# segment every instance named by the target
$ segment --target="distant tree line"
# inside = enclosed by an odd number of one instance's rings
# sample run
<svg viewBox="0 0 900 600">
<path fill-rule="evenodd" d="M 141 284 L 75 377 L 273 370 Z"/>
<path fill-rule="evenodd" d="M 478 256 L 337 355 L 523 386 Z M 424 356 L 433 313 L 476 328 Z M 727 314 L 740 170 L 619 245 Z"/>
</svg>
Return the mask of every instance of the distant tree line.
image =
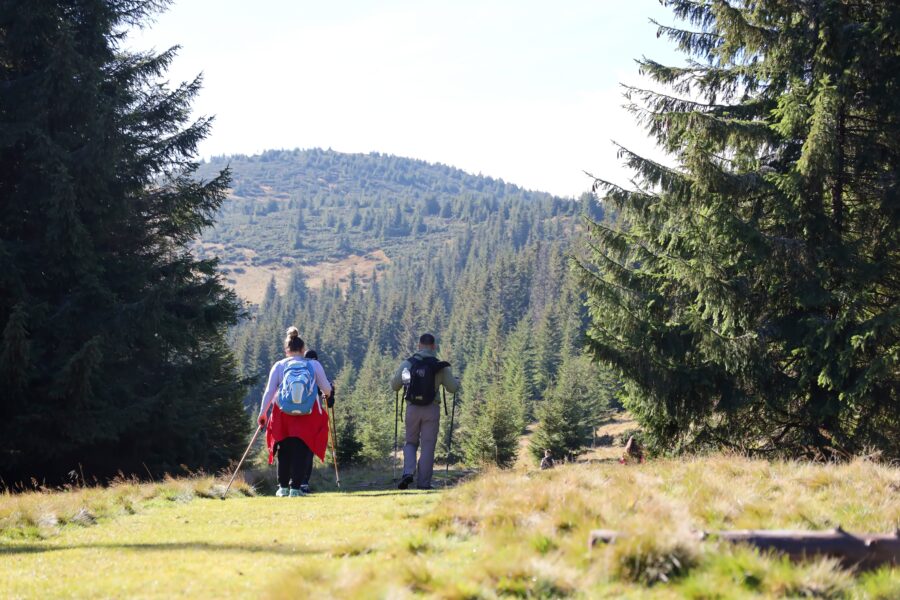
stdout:
<svg viewBox="0 0 900 600">
<path fill-rule="evenodd" d="M 565 232 L 565 224 L 585 209 L 600 217 L 598 203 L 559 198 L 543 193 L 525 191 L 513 185 L 416 160 L 376 154 L 348 154 L 319 150 L 270 151 L 255 157 L 236 156 L 216 158 L 199 168 L 200 177 L 229 166 L 234 174 L 233 194 L 220 210 L 215 227 L 204 233 L 204 241 L 224 244 L 223 260 L 242 261 L 241 247 L 254 249 L 256 265 L 278 262 L 286 264 L 311 263 L 379 250 L 391 255 L 416 251 L 423 237 L 447 241 L 462 232 L 466 223 L 503 222 L 504 232 L 519 249 L 530 237 L 560 237 Z M 533 205 L 541 205 L 541 222 L 534 228 Z M 406 174 L 398 179 L 393 172 Z"/>
</svg>

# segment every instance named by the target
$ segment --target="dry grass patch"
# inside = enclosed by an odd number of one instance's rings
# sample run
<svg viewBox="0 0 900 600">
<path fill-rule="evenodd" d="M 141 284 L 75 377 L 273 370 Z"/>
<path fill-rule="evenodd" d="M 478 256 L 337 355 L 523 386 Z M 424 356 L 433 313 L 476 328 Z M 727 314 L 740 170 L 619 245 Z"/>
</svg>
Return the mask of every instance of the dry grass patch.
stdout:
<svg viewBox="0 0 900 600">
<path fill-rule="evenodd" d="M 841 525 L 849 531 L 892 532 L 900 523 L 900 503 L 896 490 L 900 470 L 862 460 L 840 465 L 756 461 L 732 456 L 717 456 L 680 461 L 659 461 L 639 466 L 603 465 L 573 465 L 541 473 L 492 472 L 450 493 L 425 521 L 435 534 L 461 538 L 472 536 L 484 542 L 490 556 L 511 558 L 518 570 L 506 582 L 541 578 L 533 569 L 534 560 L 541 559 L 570 568 L 567 576 L 557 575 L 566 569 L 550 570 L 542 586 L 508 590 L 511 595 L 558 597 L 575 590 L 606 594 L 615 588 L 624 594 L 641 589 L 705 598 L 756 595 L 776 597 L 870 597 L 861 590 L 871 587 L 880 598 L 900 584 L 900 573 L 895 569 L 858 577 L 829 560 L 796 565 L 749 549 L 699 542 L 696 531 L 726 528 L 782 528 L 815 529 Z M 628 535 L 614 544 L 587 551 L 586 544 L 590 530 L 600 528 L 621 531 Z M 482 584 L 506 585 L 493 567 L 486 567 L 478 578 Z"/>
<path fill-rule="evenodd" d="M 221 496 L 225 486 L 214 477 L 193 477 L 189 478 L 170 478 L 154 483 L 141 483 L 136 480 L 120 479 L 107 486 L 79 487 L 70 487 L 63 490 L 43 489 L 19 493 L 0 492 L 0 540 L 43 539 L 57 535 L 63 527 L 70 526 L 84 527 L 94 525 L 100 520 L 133 514 L 154 501 L 188 502 L 195 498 L 216 498 Z M 229 497 L 255 495 L 255 490 L 241 479 L 237 479 L 229 492 Z"/>
<path fill-rule="evenodd" d="M 351 255 L 343 259 L 329 261 L 308 265 L 300 264 L 291 258 L 282 258 L 280 262 L 270 262 L 266 264 L 254 264 L 255 253 L 248 249 L 236 248 L 245 252 L 244 260 L 237 262 L 223 262 L 220 266 L 225 274 L 225 281 L 244 300 L 257 304 L 261 303 L 270 282 L 274 277 L 277 290 L 283 291 L 289 282 L 293 268 L 298 268 L 305 274 L 307 286 L 314 289 L 326 284 L 337 284 L 345 291 L 349 284 L 351 275 L 356 274 L 359 285 L 368 285 L 371 281 L 373 272 L 381 266 L 390 264 L 390 260 L 381 249 L 364 255 Z M 221 245 L 205 244 L 204 247 L 215 253 Z"/>
<path fill-rule="evenodd" d="M 280 264 L 254 265 L 249 263 L 223 263 L 220 268 L 228 270 L 225 279 L 226 283 L 233 288 L 240 298 L 255 304 L 261 303 L 265 296 L 265 292 L 270 282 L 274 277 L 277 290 L 283 291 L 290 279 L 291 273 L 291 267 Z"/>
<path fill-rule="evenodd" d="M 341 285 L 342 289 L 346 289 L 351 274 L 355 273 L 360 284 L 366 284 L 371 281 L 371 274 L 381 265 L 387 265 L 391 262 L 383 250 L 379 249 L 365 255 L 351 255 L 343 259 L 323 262 L 312 265 L 304 265 L 300 267 L 307 278 L 307 285 L 311 288 L 317 288 L 326 283 Z"/>
</svg>

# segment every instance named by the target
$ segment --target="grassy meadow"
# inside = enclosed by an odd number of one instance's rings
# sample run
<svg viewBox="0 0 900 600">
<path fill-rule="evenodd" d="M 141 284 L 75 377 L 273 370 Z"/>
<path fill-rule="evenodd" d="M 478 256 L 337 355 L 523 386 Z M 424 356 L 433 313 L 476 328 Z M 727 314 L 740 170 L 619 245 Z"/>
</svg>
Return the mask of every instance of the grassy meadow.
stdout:
<svg viewBox="0 0 900 600">
<path fill-rule="evenodd" d="M 154 484 L 119 483 L 108 487 L 0 495 L 0 597 L 256 597 L 399 598 L 420 596 L 441 598 L 554 597 L 710 598 L 791 597 L 900 599 L 900 568 L 853 574 L 827 559 L 797 565 L 750 549 L 697 541 L 694 531 L 724 528 L 782 528 L 821 529 L 840 525 L 852 532 L 890 532 L 900 525 L 900 470 L 863 460 L 841 465 L 763 462 L 726 455 L 677 461 L 661 460 L 626 467 L 609 461 L 567 465 L 545 472 L 524 469 L 487 472 L 451 488 L 426 492 L 387 490 L 385 476 L 359 472 L 345 475 L 344 492 L 328 491 L 303 498 L 277 498 L 242 483 L 222 502 L 220 484 L 211 478 L 172 480 Z M 589 551 L 586 538 L 592 528 L 613 528 L 631 533 L 629 539 Z"/>
</svg>

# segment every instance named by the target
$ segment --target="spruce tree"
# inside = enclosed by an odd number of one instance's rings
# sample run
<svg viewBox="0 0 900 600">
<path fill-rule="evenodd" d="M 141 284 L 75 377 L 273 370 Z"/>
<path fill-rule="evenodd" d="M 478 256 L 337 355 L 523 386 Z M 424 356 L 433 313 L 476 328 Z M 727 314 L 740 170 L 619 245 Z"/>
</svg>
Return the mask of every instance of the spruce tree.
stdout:
<svg viewBox="0 0 900 600">
<path fill-rule="evenodd" d="M 615 389 L 609 374 L 601 368 L 586 354 L 562 356 L 558 380 L 545 400 L 538 405 L 537 414 L 539 420 L 537 429 L 530 439 L 529 450 L 538 461 L 544 456 L 544 450 L 550 449 L 554 459 L 572 459 L 593 441 L 594 432 L 611 405 Z"/>
<path fill-rule="evenodd" d="M 491 464 L 502 467 L 512 466 L 517 458 L 519 437 L 524 427 L 522 405 L 505 393 L 502 386 L 502 354 L 501 315 L 496 314 L 492 316 L 490 327 L 480 361 L 467 369 L 463 377 L 460 428 L 461 445 L 467 463 L 477 466 Z"/>
<path fill-rule="evenodd" d="M 274 275 L 272 276 L 269 281 L 266 288 L 263 299 L 259 307 L 264 311 L 271 308 L 278 296 L 276 283 Z"/>
<path fill-rule="evenodd" d="M 626 164 L 636 171 L 638 187 L 628 190 L 598 179 L 595 186 L 620 213 L 618 225 L 592 224 L 593 259 L 582 265 L 593 324 L 589 332 L 594 355 L 617 369 L 627 383 L 626 403 L 646 428 L 651 443 L 662 449 L 725 447 L 765 454 L 845 456 L 873 446 L 900 457 L 900 185 L 900 8 L 896 1 L 666 0 L 683 27 L 659 26 L 659 34 L 671 38 L 692 60 L 683 66 L 668 66 L 644 58 L 640 70 L 657 84 L 654 90 L 629 88 L 632 111 L 676 164 L 668 167 L 621 148 Z"/>
<path fill-rule="evenodd" d="M 357 437 L 362 446 L 358 457 L 367 462 L 374 463 L 387 459 L 393 446 L 394 404 L 395 399 L 387 384 L 396 366 L 396 361 L 384 356 L 374 344 L 370 345 L 356 379 L 350 400 L 351 405 L 358 411 L 358 432 Z"/>
<path fill-rule="evenodd" d="M 346 364 L 334 380 L 335 398 L 334 409 L 338 459 L 339 465 L 347 465 L 357 463 L 363 446 L 359 439 L 359 422 L 363 415 L 363 410 L 352 401 L 355 378 L 355 370 L 352 364 Z"/>
<path fill-rule="evenodd" d="M 499 390 L 508 402 L 514 407 L 518 414 L 517 421 L 524 424 L 533 418 L 533 407 L 536 388 L 534 384 L 535 374 L 535 357 L 533 348 L 532 331 L 530 319 L 523 317 L 507 338 L 504 348 L 502 368 L 499 382 Z"/>
<path fill-rule="evenodd" d="M 560 309 L 558 304 L 548 305 L 536 326 L 535 337 L 535 357 L 534 362 L 535 366 L 534 385 L 539 394 L 543 395 L 544 391 L 551 386 L 556 376 L 556 371 L 559 365 L 561 355 L 560 350 L 562 346 L 562 333 L 560 323 L 562 318 L 559 313 Z"/>
<path fill-rule="evenodd" d="M 3 2 L 0 8 L 0 249 L 0 328 L 3 332 L 0 372 L 7 387 L 0 401 L 0 474 L 8 484 L 34 475 L 52 482 L 80 464 L 85 474 L 160 472 L 180 467 L 215 469 L 225 465 L 241 450 L 246 424 L 240 401 L 243 391 L 233 360 L 223 340 L 223 329 L 236 322 L 241 309 L 234 295 L 223 286 L 214 261 L 195 259 L 188 246 L 210 224 L 226 194 L 227 172 L 202 183 L 192 177 L 197 144 L 209 132 L 210 120 L 190 121 L 190 105 L 200 86 L 199 79 L 169 89 L 162 81 L 176 49 L 157 54 L 128 52 L 123 41 L 126 28 L 144 25 L 162 3 L 121 0 L 42 2 Z"/>
<path fill-rule="evenodd" d="M 463 447 L 467 463 L 476 466 L 494 465 L 503 468 L 511 467 L 515 463 L 518 452 L 518 442 L 522 424 L 517 420 L 515 410 L 503 397 L 488 393 L 485 398 L 484 403 L 476 408 L 463 441 Z"/>
</svg>

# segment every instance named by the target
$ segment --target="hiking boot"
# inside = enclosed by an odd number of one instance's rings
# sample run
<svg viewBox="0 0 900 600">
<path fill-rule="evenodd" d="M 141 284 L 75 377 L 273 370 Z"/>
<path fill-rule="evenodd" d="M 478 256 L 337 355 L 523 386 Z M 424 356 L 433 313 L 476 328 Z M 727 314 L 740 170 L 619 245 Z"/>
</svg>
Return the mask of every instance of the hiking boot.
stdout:
<svg viewBox="0 0 900 600">
<path fill-rule="evenodd" d="M 403 476 L 398 486 L 398 489 L 405 490 L 413 483 L 414 479 L 412 475 L 403 475 Z"/>
<path fill-rule="evenodd" d="M 433 490 L 434 488 L 430 485 L 425 485 L 423 486 L 417 486 L 417 489 L 420 490 Z"/>
<path fill-rule="evenodd" d="M 308 495 L 312 493 L 308 484 L 303 484 L 300 486 L 300 490 L 304 495 Z"/>
<path fill-rule="evenodd" d="M 307 494 L 301 490 L 303 489 L 297 489 L 291 488 L 289 494 L 290 497 L 299 497 L 304 496 Z"/>
<path fill-rule="evenodd" d="M 289 495 L 289 488 L 285 487 L 281 487 L 279 486 L 278 490 L 276 492 L 275 496 L 278 497 L 288 497 Z"/>
</svg>

